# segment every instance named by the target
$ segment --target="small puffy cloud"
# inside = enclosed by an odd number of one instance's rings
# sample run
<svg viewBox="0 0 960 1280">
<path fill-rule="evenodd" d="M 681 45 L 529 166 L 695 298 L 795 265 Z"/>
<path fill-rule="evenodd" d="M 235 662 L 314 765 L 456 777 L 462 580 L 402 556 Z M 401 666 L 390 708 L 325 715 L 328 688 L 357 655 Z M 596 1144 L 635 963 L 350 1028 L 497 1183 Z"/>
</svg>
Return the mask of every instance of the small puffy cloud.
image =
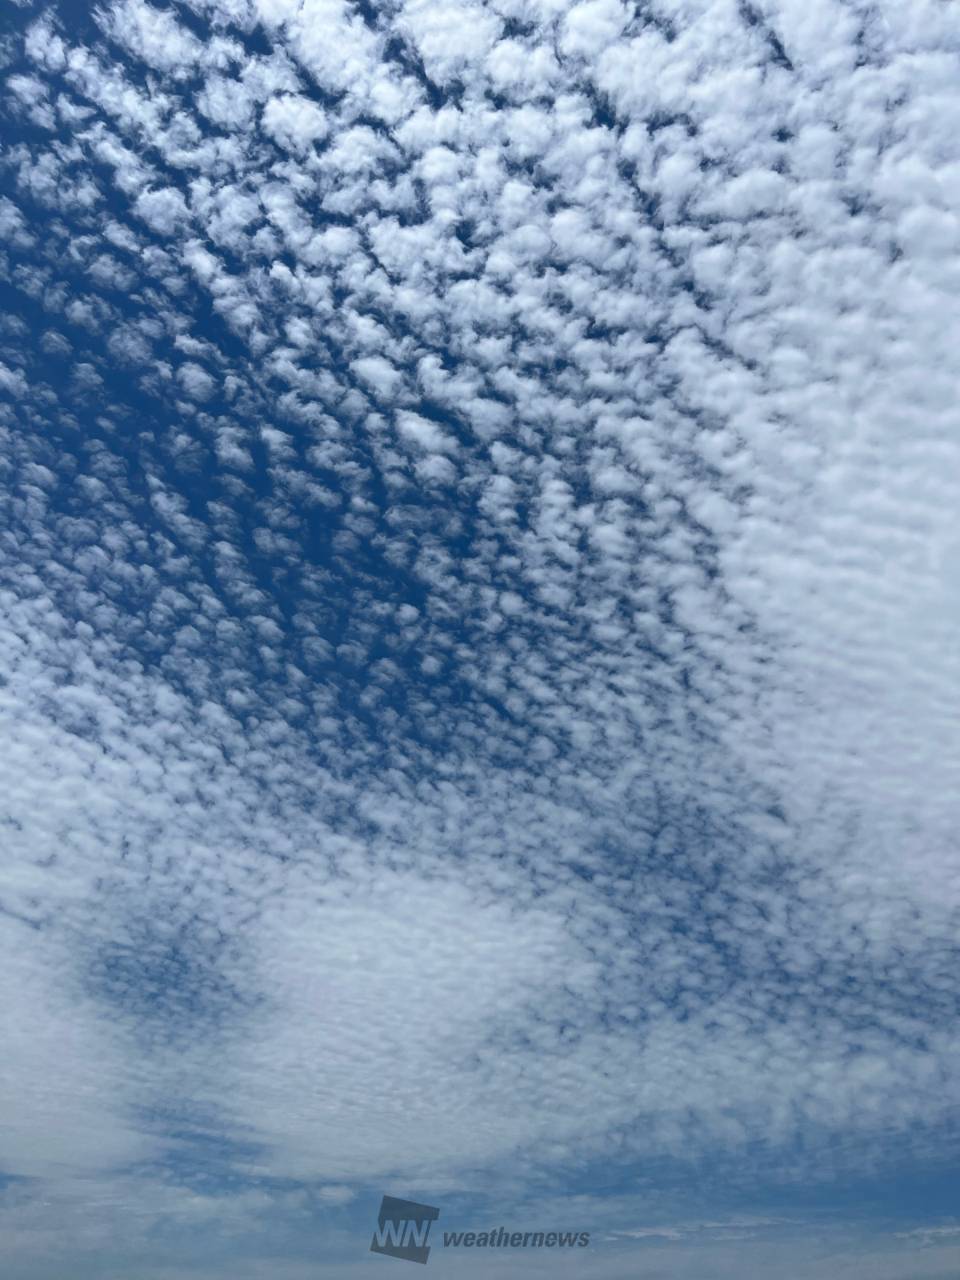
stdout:
<svg viewBox="0 0 960 1280">
<path fill-rule="evenodd" d="M 204 116 L 217 125 L 228 130 L 247 129 L 252 117 L 254 100 L 249 88 L 241 81 L 217 74 L 211 74 L 197 99 L 197 106 Z"/>
<path fill-rule="evenodd" d="M 445 431 L 436 423 L 412 412 L 401 412 L 397 418 L 397 426 L 400 437 L 415 448 L 431 454 L 452 454 L 457 452 L 457 443 L 455 438 Z"/>
<path fill-rule="evenodd" d="M 28 230 L 23 216 L 18 206 L 5 196 L 0 196 L 0 238 L 8 242 L 13 242 L 25 248 L 32 246 L 34 239 Z"/>
<path fill-rule="evenodd" d="M 707 196 L 699 202 L 705 211 L 731 218 L 740 219 L 775 212 L 783 206 L 787 193 L 787 183 L 781 174 L 767 170 L 753 169 L 738 176 L 725 183 L 715 194 Z"/>
<path fill-rule="evenodd" d="M 177 21 L 173 10 L 157 7 L 142 0 L 121 0 L 109 7 L 97 10 L 97 17 L 102 27 L 112 39 L 153 68 L 175 77 L 186 76 L 201 56 L 203 47 L 198 39 L 183 25 Z"/>
<path fill-rule="evenodd" d="M 203 367 L 191 360 L 181 365 L 177 372 L 177 377 L 187 395 L 192 399 L 202 401 L 209 399 L 216 388 L 216 382 Z"/>
<path fill-rule="evenodd" d="M 171 186 L 142 192 L 134 201 L 134 210 L 156 233 L 166 236 L 172 236 L 191 219 L 183 194 Z"/>
<path fill-rule="evenodd" d="M 62 37 L 57 31 L 51 15 L 47 14 L 38 18 L 27 30 L 24 42 L 25 50 L 29 58 L 49 71 L 61 71 L 66 61 L 66 46 Z"/>
<path fill-rule="evenodd" d="M 296 152 L 303 152 L 328 134 L 329 126 L 323 110 L 309 99 L 298 94 L 284 93 L 270 99 L 264 106 L 261 123 L 264 131 L 285 149 Z"/>
<path fill-rule="evenodd" d="M 501 24 L 497 16 L 482 5 L 453 0 L 440 5 L 430 0 L 409 0 L 403 7 L 401 21 L 413 40 L 428 74 L 439 84 L 446 84 L 459 75 L 468 75 L 484 59 L 499 35 Z"/>
<path fill-rule="evenodd" d="M 457 477 L 456 468 L 449 458 L 436 454 L 432 454 L 429 456 L 418 460 L 415 466 L 416 475 L 426 483 L 452 484 Z"/>
<path fill-rule="evenodd" d="M 629 21 L 629 14 L 620 0 L 583 0 L 568 11 L 563 21 L 560 46 L 564 53 L 593 58 L 619 37 Z"/>
<path fill-rule="evenodd" d="M 355 373 L 383 399 L 392 400 L 396 395 L 403 382 L 402 374 L 385 358 L 378 356 L 366 356 L 353 361 L 351 367 Z"/>
</svg>

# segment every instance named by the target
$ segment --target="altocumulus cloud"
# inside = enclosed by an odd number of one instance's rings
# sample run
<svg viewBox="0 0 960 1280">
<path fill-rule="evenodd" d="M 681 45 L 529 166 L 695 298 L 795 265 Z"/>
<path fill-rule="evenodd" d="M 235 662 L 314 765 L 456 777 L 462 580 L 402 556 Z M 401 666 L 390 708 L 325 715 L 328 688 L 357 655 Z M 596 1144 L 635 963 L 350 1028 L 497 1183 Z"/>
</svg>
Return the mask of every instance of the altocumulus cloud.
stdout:
<svg viewBox="0 0 960 1280">
<path fill-rule="evenodd" d="M 318 1259 L 361 1259 L 373 1218 L 350 1218 L 384 1187 L 496 1207 L 500 1195 L 595 1234 L 579 1274 L 633 1275 L 643 1256 L 665 1276 L 715 1275 L 824 1273 L 795 1214 L 749 1212 L 777 1188 L 781 1208 L 862 1176 L 931 1178 L 955 1148 L 960 1090 L 957 979 L 960 657 L 959 219 L 960 27 L 947 4 L 794 0 L 668 2 L 227 0 L 18 4 L 4 16 L 0 225 L 2 884 L 0 891 L 0 1256 L 9 1277 L 109 1276 L 220 1277 L 317 1275 Z M 844 1239 L 831 1274 L 910 1279 L 957 1274 L 956 1222 L 903 1213 Z"/>
</svg>

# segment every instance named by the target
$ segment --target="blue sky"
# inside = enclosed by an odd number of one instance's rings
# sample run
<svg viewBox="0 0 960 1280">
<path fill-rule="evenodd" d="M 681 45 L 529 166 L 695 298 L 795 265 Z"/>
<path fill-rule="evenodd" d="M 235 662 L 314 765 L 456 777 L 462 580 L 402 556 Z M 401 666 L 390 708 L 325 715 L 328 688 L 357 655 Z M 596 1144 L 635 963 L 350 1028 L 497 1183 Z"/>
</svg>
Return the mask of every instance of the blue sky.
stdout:
<svg viewBox="0 0 960 1280">
<path fill-rule="evenodd" d="M 591 1246 L 574 1257 L 433 1255 L 434 1274 L 707 1280 L 774 1274 L 784 1280 L 936 1280 L 960 1274 L 958 1009 L 960 584 L 957 288 L 960 283 L 960 28 L 947 4 L 846 0 L 583 0 L 200 1 L 13 2 L 0 35 L 0 673 L 0 1257 L 5 1280 L 222 1280 L 372 1277 L 401 1264 L 366 1252 L 383 1192 L 440 1206 L 442 1227 L 590 1230 Z"/>
</svg>

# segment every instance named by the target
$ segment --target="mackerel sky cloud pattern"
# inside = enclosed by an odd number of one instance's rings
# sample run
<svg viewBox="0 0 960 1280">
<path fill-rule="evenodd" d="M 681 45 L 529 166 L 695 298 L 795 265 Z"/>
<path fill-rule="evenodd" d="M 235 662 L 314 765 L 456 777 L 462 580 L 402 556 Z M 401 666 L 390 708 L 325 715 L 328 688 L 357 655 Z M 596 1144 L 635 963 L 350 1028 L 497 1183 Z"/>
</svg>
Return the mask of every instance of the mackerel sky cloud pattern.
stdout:
<svg viewBox="0 0 960 1280">
<path fill-rule="evenodd" d="M 13 1280 L 125 1276 L 151 1280 L 368 1275 L 390 1263 L 364 1255 L 382 1192 L 444 1205 L 443 1219 L 592 1230 L 577 1275 L 850 1277 L 931 1280 L 960 1270 L 960 1227 L 947 1191 L 957 1154 L 960 691 L 960 311 L 960 23 L 940 0 L 497 1 L 194 0 L 81 4 L 14 2 L 3 17 L 0 177 L 0 801 L 0 1259 Z M 512 1258 L 502 1275 L 553 1274 L 574 1262 Z"/>
</svg>

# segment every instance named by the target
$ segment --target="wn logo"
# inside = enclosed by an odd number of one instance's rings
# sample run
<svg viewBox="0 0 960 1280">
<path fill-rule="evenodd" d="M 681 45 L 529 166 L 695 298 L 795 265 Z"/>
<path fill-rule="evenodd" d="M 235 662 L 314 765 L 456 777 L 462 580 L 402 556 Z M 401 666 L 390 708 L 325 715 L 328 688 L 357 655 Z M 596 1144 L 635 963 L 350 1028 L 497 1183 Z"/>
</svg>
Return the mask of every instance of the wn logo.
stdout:
<svg viewBox="0 0 960 1280">
<path fill-rule="evenodd" d="M 426 1264 L 430 1251 L 427 1241 L 431 1224 L 440 1215 L 437 1208 L 384 1195 L 378 1217 L 378 1224 L 371 1242 L 371 1251 L 402 1259 Z"/>
</svg>

